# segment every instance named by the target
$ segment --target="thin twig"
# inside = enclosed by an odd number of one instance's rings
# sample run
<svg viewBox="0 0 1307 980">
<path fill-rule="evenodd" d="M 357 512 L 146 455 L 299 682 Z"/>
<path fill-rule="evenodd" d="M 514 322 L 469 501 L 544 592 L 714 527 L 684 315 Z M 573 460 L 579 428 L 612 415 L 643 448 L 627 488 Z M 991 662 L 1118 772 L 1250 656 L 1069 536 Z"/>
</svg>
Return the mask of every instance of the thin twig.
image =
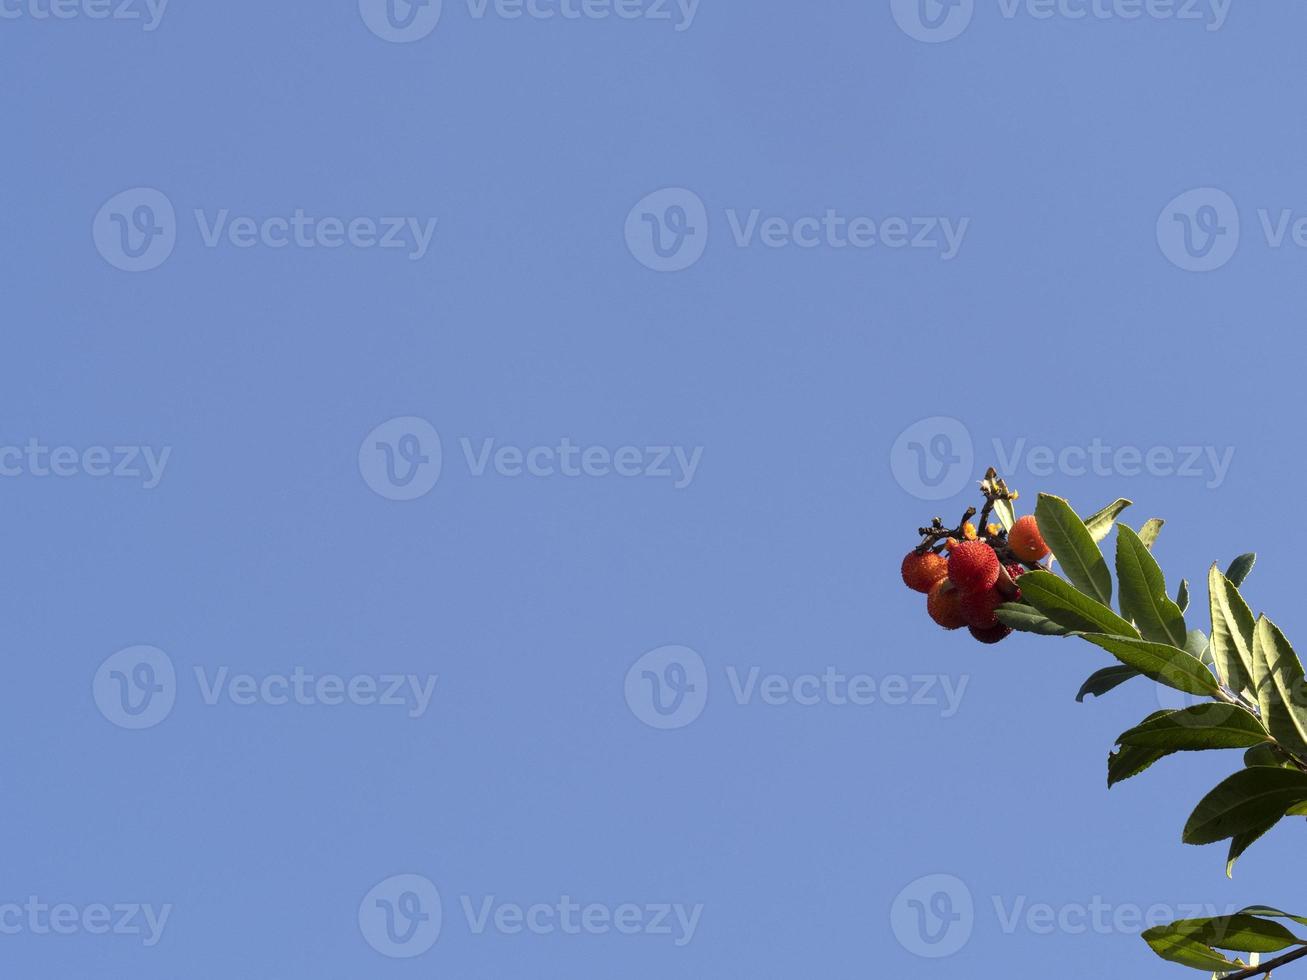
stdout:
<svg viewBox="0 0 1307 980">
<path fill-rule="evenodd" d="M 1278 967 L 1302 958 L 1307 957 L 1307 946 L 1303 946 L 1289 953 L 1254 967 L 1250 967 L 1235 973 L 1228 973 L 1223 976 L 1223 980 L 1244 980 L 1268 974 L 1274 969 Z"/>
</svg>

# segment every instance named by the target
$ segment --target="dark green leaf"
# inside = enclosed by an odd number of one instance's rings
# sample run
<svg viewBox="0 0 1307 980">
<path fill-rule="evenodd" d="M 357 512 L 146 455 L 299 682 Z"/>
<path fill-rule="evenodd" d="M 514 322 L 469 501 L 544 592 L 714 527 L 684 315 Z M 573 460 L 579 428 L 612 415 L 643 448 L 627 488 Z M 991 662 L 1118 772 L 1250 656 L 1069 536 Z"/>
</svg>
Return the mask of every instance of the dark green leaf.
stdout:
<svg viewBox="0 0 1307 980">
<path fill-rule="evenodd" d="M 1255 553 L 1248 553 L 1240 556 L 1233 561 L 1226 572 L 1226 576 L 1236 587 L 1240 587 L 1247 576 L 1253 568 L 1257 557 Z"/>
<path fill-rule="evenodd" d="M 1231 839 L 1227 856 L 1226 871 L 1227 878 L 1232 878 L 1235 865 L 1238 860 L 1249 847 L 1273 828 L 1281 818 L 1277 816 L 1272 818 L 1268 818 L 1263 823 L 1252 828 L 1234 835 Z"/>
<path fill-rule="evenodd" d="M 1265 918 L 1284 918 L 1292 920 L 1300 924 L 1307 925 L 1307 917 L 1300 916 L 1288 913 L 1272 907 L 1262 906 L 1250 906 L 1241 910 L 1236 914 L 1247 915 L 1253 915 Z"/>
<path fill-rule="evenodd" d="M 1041 493 L 1036 508 L 1036 519 L 1042 536 L 1062 566 L 1067 577 L 1076 587 L 1102 604 L 1110 605 L 1112 589 L 1111 575 L 1102 554 L 1085 524 L 1064 499 Z"/>
<path fill-rule="evenodd" d="M 1265 743 L 1251 748 L 1244 755 L 1244 763 L 1246 767 L 1260 766 L 1283 767 L 1293 767 L 1277 749 L 1272 743 Z"/>
<path fill-rule="evenodd" d="M 1259 766 L 1242 770 L 1224 780 L 1201 800 L 1187 821 L 1183 834 L 1184 842 L 1190 844 L 1208 844 L 1264 827 L 1269 821 L 1282 815 L 1292 807 L 1307 800 L 1307 772 Z"/>
<path fill-rule="evenodd" d="M 1108 788 L 1142 772 L 1169 753 L 1163 750 L 1130 746 L 1124 746 L 1109 755 L 1108 764 Z"/>
<path fill-rule="evenodd" d="M 1171 646 L 1126 637 L 1095 634 L 1085 634 L 1084 638 L 1108 651 L 1128 666 L 1133 667 L 1158 682 L 1187 693 L 1216 697 L 1220 690 L 1215 677 L 1196 659 L 1184 651 Z"/>
<path fill-rule="evenodd" d="M 1101 669 L 1090 676 L 1081 687 L 1076 697 L 1077 702 L 1083 702 L 1086 696 L 1091 695 L 1099 697 L 1133 677 L 1140 676 L 1140 672 L 1133 668 L 1122 665 L 1118 665 Z"/>
<path fill-rule="evenodd" d="M 1104 633 L 1112 635 L 1138 636 L 1137 630 L 1108 606 L 1093 599 L 1053 573 L 1045 571 L 1031 571 L 1021 576 L 1019 581 L 1024 600 L 1057 624 L 1073 631 Z"/>
<path fill-rule="evenodd" d="M 1184 648 L 1187 632 L 1183 614 L 1177 604 L 1167 596 L 1164 576 L 1158 564 L 1138 535 L 1125 524 L 1119 524 L 1117 530 L 1116 568 L 1119 584 L 1119 597 L 1121 612 L 1126 619 L 1134 620 L 1143 638 Z"/>
<path fill-rule="evenodd" d="M 1190 654 L 1208 666 L 1212 665 L 1210 654 L 1210 643 L 1207 635 L 1200 630 L 1194 629 L 1188 631 L 1184 648 Z"/>
<path fill-rule="evenodd" d="M 1065 636 L 1073 631 L 1054 622 L 1033 607 L 1023 603 L 1004 603 L 998 607 L 996 613 L 999 620 L 1013 629 L 1043 635 Z"/>
<path fill-rule="evenodd" d="M 1088 518 L 1084 522 L 1094 542 L 1102 542 L 1110 532 L 1117 518 L 1132 502 L 1124 498 L 1118 498 L 1117 500 Z"/>
<path fill-rule="evenodd" d="M 1182 579 L 1177 593 L 1176 604 L 1182 613 L 1187 612 L 1190 600 L 1190 593 L 1188 579 Z"/>
<path fill-rule="evenodd" d="M 1208 581 L 1211 618 L 1213 627 L 1211 641 L 1213 659 L 1222 682 L 1235 692 L 1252 689 L 1253 663 L 1252 651 L 1255 626 L 1254 616 L 1235 585 L 1213 565 L 1209 571 Z"/>
<path fill-rule="evenodd" d="M 1196 705 L 1182 710 L 1168 712 L 1123 733 L 1117 740 L 1120 744 L 1159 749 L 1169 752 L 1233 748 L 1245 748 L 1267 742 L 1268 736 L 1257 719 L 1241 707 L 1216 702 Z"/>
</svg>

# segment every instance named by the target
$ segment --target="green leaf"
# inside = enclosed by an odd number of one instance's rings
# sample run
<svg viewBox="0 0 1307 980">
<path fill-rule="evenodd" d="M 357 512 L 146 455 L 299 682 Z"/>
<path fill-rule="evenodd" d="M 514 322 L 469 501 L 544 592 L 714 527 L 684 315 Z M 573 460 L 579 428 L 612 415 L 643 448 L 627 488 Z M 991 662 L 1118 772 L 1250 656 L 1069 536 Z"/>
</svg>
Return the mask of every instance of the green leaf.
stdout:
<svg viewBox="0 0 1307 980">
<path fill-rule="evenodd" d="M 1013 629 L 1042 635 L 1063 636 L 1070 634 L 1071 630 L 1056 623 L 1030 605 L 1022 603 L 1004 603 L 998 606 L 996 613 L 999 620 Z"/>
<path fill-rule="evenodd" d="M 1239 952 L 1272 953 L 1307 942 L 1297 937 L 1281 923 L 1243 913 L 1228 916 L 1178 920 L 1148 931 L 1157 935 L 1172 934 L 1194 940 L 1207 946 Z"/>
<path fill-rule="evenodd" d="M 1246 553 L 1236 558 L 1231 564 L 1226 573 L 1226 577 L 1237 587 L 1241 586 L 1244 580 L 1254 567 L 1257 557 L 1255 553 Z"/>
<path fill-rule="evenodd" d="M 1292 807 L 1307 800 L 1307 773 L 1292 770 L 1258 766 L 1241 770 L 1220 783 L 1201 800 L 1186 823 L 1182 840 L 1189 844 L 1208 844 L 1265 826 L 1267 822 L 1284 814 Z"/>
<path fill-rule="evenodd" d="M 1307 721 L 1307 688 L 1301 663 L 1281 631 L 1263 615 L 1255 624 L 1252 658 L 1253 662 L 1253 681 L 1263 722 L 1275 740 L 1291 753 L 1307 755 L 1307 731 L 1304 726 Z"/>
<path fill-rule="evenodd" d="M 1091 695 L 1099 697 L 1133 677 L 1140 676 L 1140 671 L 1120 664 L 1102 669 L 1094 673 L 1084 682 L 1076 696 L 1077 702 L 1083 702 L 1086 696 Z"/>
<path fill-rule="evenodd" d="M 1265 743 L 1251 748 L 1244 754 L 1244 764 L 1248 767 L 1258 766 L 1287 767 L 1292 768 L 1292 764 L 1277 750 L 1276 746 L 1270 743 Z"/>
<path fill-rule="evenodd" d="M 1157 539 L 1161 530 L 1165 524 L 1165 520 L 1155 518 L 1147 521 L 1141 529 L 1138 535 L 1147 549 L 1151 550 Z"/>
<path fill-rule="evenodd" d="M 1108 606 L 1086 595 L 1053 573 L 1045 571 L 1031 571 L 1019 577 L 1023 600 L 1054 622 L 1072 631 L 1100 633 L 1128 636 L 1138 636 L 1138 632 L 1130 623 L 1119 616 Z"/>
<path fill-rule="evenodd" d="M 1184 648 L 1189 653 L 1207 666 L 1212 666 L 1213 662 L 1210 655 L 1210 643 L 1207 635 L 1200 630 L 1194 629 L 1188 631 Z"/>
<path fill-rule="evenodd" d="M 1184 651 L 1171 646 L 1127 637 L 1096 634 L 1085 634 L 1083 638 L 1103 648 L 1123 662 L 1160 683 L 1191 694 L 1218 697 L 1220 689 L 1215 677 L 1196 659 Z"/>
<path fill-rule="evenodd" d="M 1130 746 L 1125 746 L 1109 754 L 1108 765 L 1108 785 L 1109 789 L 1116 784 L 1141 773 L 1168 754 L 1163 750 Z"/>
<path fill-rule="evenodd" d="M 1117 532 L 1116 567 L 1119 584 L 1121 611 L 1124 617 L 1135 622 L 1144 638 L 1182 648 L 1186 643 L 1187 632 L 1183 614 L 1176 603 L 1167 596 L 1164 576 L 1158 564 L 1138 535 L 1125 524 L 1119 524 Z"/>
<path fill-rule="evenodd" d="M 1261 824 L 1247 830 L 1234 835 L 1231 839 L 1227 856 L 1226 869 L 1226 877 L 1232 879 L 1235 865 L 1238 860 L 1249 847 L 1273 828 L 1282 817 L 1277 816 L 1266 820 Z"/>
<path fill-rule="evenodd" d="M 1255 624 L 1252 612 L 1242 597 L 1237 587 L 1213 565 L 1209 571 L 1208 581 L 1212 631 L 1211 643 L 1212 653 L 1221 680 L 1233 691 L 1240 692 L 1253 688 L 1253 657 L 1252 652 Z"/>
<path fill-rule="evenodd" d="M 1084 523 L 1094 541 L 1099 543 L 1107 537 L 1115 523 L 1117 517 L 1127 508 L 1132 505 L 1132 501 L 1122 498 L 1118 499 L 1093 515 L 1085 519 Z"/>
<path fill-rule="evenodd" d="M 1190 600 L 1190 593 L 1189 584 L 1187 579 L 1182 579 L 1177 594 L 1176 603 L 1182 613 L 1187 612 Z"/>
<path fill-rule="evenodd" d="M 1300 916 L 1288 913 L 1272 907 L 1262 906 L 1250 906 L 1241 910 L 1236 914 L 1245 915 L 1253 915 L 1265 918 L 1285 918 L 1307 926 L 1307 917 Z"/>
<path fill-rule="evenodd" d="M 1119 744 L 1166 750 L 1170 752 L 1233 748 L 1246 748 L 1266 742 L 1269 737 L 1258 720 L 1249 712 L 1240 707 L 1222 703 L 1204 703 L 1181 710 L 1168 712 L 1123 733 L 1117 740 Z"/>
<path fill-rule="evenodd" d="M 1111 576 L 1102 554 L 1085 524 L 1064 499 L 1041 493 L 1034 513 L 1042 536 L 1062 566 L 1068 579 L 1083 592 L 1105 605 L 1111 603 L 1112 585 Z"/>
<path fill-rule="evenodd" d="M 1154 952 L 1163 959 L 1199 970 L 1225 972 L 1238 971 L 1243 965 L 1240 961 L 1229 959 L 1197 941 L 1169 930 L 1168 926 L 1160 926 L 1143 932 L 1142 937 Z"/>
</svg>

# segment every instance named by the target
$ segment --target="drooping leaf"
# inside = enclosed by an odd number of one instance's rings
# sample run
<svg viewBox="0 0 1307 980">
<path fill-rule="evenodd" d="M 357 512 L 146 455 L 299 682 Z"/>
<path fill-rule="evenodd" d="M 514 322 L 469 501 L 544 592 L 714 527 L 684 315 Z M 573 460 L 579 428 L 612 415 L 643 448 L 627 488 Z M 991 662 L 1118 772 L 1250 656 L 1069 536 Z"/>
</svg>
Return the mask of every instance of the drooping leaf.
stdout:
<svg viewBox="0 0 1307 980">
<path fill-rule="evenodd" d="M 1094 541 L 1099 543 L 1107 537 L 1115 523 L 1117 517 L 1127 508 L 1132 505 L 1132 501 L 1123 498 L 1119 498 L 1106 507 L 1085 519 L 1084 523 Z"/>
<path fill-rule="evenodd" d="M 1085 634 L 1083 638 L 1103 648 L 1127 665 L 1135 668 L 1159 683 L 1192 694 L 1217 697 L 1220 689 L 1215 677 L 1195 658 L 1183 650 L 1167 645 L 1127 637 L 1096 634 Z"/>
<path fill-rule="evenodd" d="M 1056 623 L 1033 607 L 1023 603 L 1002 603 L 995 612 L 999 620 L 1015 630 L 1050 636 L 1065 636 L 1073 631 Z"/>
<path fill-rule="evenodd" d="M 1143 932 L 1142 937 L 1158 956 L 1166 960 L 1203 971 L 1229 972 L 1239 970 L 1244 964 L 1237 960 L 1228 958 L 1198 941 L 1171 931 L 1164 925 Z"/>
<path fill-rule="evenodd" d="M 1300 771 L 1259 766 L 1242 770 L 1222 781 L 1199 802 L 1186 823 L 1182 840 L 1189 844 L 1206 844 L 1230 838 L 1265 826 L 1267 822 L 1284 814 L 1292 807 L 1307 800 L 1307 774 Z"/>
<path fill-rule="evenodd" d="M 1190 600 L 1190 594 L 1189 583 L 1187 579 L 1182 579 L 1177 593 L 1176 604 L 1183 613 L 1187 612 Z"/>
<path fill-rule="evenodd" d="M 1307 942 L 1299 938 L 1285 926 L 1273 920 L 1243 913 L 1226 916 L 1178 920 L 1148 932 L 1158 935 L 1169 933 L 1191 939 L 1210 947 L 1239 952 L 1272 953 Z"/>
<path fill-rule="evenodd" d="M 1249 712 L 1238 706 L 1216 702 L 1201 704 L 1155 717 L 1123 733 L 1117 740 L 1120 744 L 1160 749 L 1170 752 L 1233 748 L 1246 748 L 1266 742 L 1270 738 L 1257 719 Z"/>
<path fill-rule="evenodd" d="M 1128 622 L 1120 617 L 1108 606 L 1087 595 L 1056 575 L 1046 571 L 1030 571 L 1020 577 L 1020 585 L 1024 600 L 1057 624 L 1070 630 L 1128 636 L 1138 636 L 1138 631 Z"/>
<path fill-rule="evenodd" d="M 1289 751 L 1301 757 L 1307 755 L 1307 684 L 1300 661 L 1281 631 L 1263 615 L 1255 624 L 1252 658 L 1253 662 L 1253 680 L 1263 722 L 1276 741 Z"/>
<path fill-rule="evenodd" d="M 1230 565 L 1225 576 L 1237 587 L 1242 586 L 1243 582 L 1254 567 L 1257 557 L 1255 553 L 1246 553 L 1236 558 Z"/>
<path fill-rule="evenodd" d="M 1226 877 L 1232 879 L 1235 865 L 1239 858 L 1259 839 L 1271 830 L 1279 821 L 1282 817 L 1277 816 L 1272 818 L 1268 818 L 1263 823 L 1252 828 L 1234 835 L 1231 839 L 1227 856 L 1226 869 Z"/>
<path fill-rule="evenodd" d="M 1140 672 L 1134 668 L 1122 665 L 1116 665 L 1099 670 L 1090 676 L 1082 685 L 1076 697 L 1077 702 L 1083 702 L 1086 696 L 1092 695 L 1098 698 L 1133 677 L 1140 676 Z"/>
<path fill-rule="evenodd" d="M 1064 499 L 1040 493 L 1035 513 L 1040 533 L 1060 563 L 1068 579 L 1080 590 L 1104 605 L 1110 605 L 1112 592 L 1111 576 L 1102 554 L 1085 524 Z"/>
<path fill-rule="evenodd" d="M 1119 584 L 1119 598 L 1121 611 L 1124 617 L 1134 621 L 1143 637 L 1153 641 L 1183 648 L 1186 642 L 1187 632 L 1183 614 L 1177 604 L 1167 596 L 1164 576 L 1158 564 L 1138 535 L 1125 524 L 1119 524 L 1117 530 L 1116 568 Z"/>
<path fill-rule="evenodd" d="M 1109 754 L 1108 763 L 1108 785 L 1109 789 L 1116 784 L 1141 773 L 1168 754 L 1163 750 L 1132 746 L 1124 746 Z"/>
<path fill-rule="evenodd" d="M 1253 615 L 1236 586 L 1213 565 L 1209 571 L 1208 581 L 1212 631 L 1211 643 L 1213 656 L 1220 678 L 1227 687 L 1236 692 L 1252 689 L 1253 665 L 1252 651 L 1255 623 Z"/>
</svg>

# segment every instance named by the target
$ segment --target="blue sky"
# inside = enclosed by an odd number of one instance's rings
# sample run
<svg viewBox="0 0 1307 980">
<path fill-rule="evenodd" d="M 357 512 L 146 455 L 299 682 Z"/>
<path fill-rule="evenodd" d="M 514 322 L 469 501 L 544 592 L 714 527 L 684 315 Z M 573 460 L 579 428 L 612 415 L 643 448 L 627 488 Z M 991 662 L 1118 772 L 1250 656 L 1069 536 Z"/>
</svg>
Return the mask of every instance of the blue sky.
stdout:
<svg viewBox="0 0 1307 980">
<path fill-rule="evenodd" d="M 989 464 L 1027 495 L 1053 491 L 1085 512 L 1125 495 L 1133 522 L 1167 518 L 1156 552 L 1173 585 L 1249 549 L 1263 555 L 1244 591 L 1293 637 L 1307 637 L 1299 600 L 1301 313 L 1307 293 L 1307 140 L 1295 118 L 1304 10 L 1208 0 L 742 3 L 641 0 L 303 4 L 6 0 L 0 22 L 5 373 L 0 414 L 6 609 L 0 965 L 22 977 L 942 977 L 1175 975 L 1136 939 L 1142 918 L 1260 902 L 1302 908 L 1286 875 L 1299 827 L 1281 826 L 1224 878 L 1224 849 L 1179 843 L 1187 812 L 1238 758 L 1176 758 L 1108 792 L 1104 764 L 1114 737 L 1165 703 L 1141 680 L 1086 705 L 1072 697 L 1104 655 L 1074 640 L 1016 637 L 990 648 L 935 628 L 897 570 L 919 524 L 960 514 Z"/>
</svg>

